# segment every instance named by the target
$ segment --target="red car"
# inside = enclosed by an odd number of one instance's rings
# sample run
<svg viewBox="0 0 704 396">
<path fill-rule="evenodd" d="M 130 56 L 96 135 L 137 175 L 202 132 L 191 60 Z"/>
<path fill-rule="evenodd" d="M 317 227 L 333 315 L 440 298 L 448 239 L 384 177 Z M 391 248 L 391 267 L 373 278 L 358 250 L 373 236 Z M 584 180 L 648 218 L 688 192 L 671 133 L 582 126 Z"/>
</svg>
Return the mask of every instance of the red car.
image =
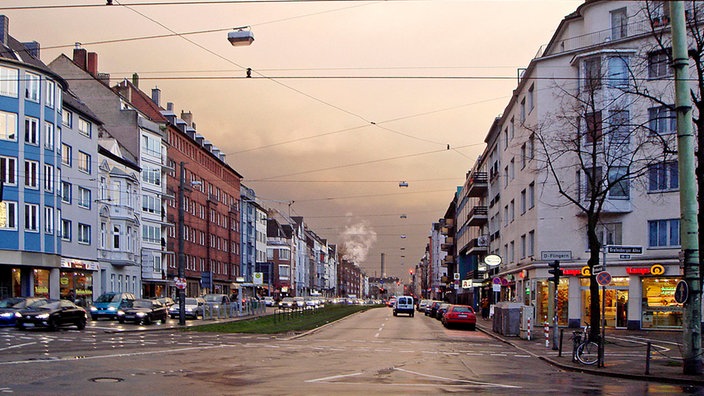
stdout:
<svg viewBox="0 0 704 396">
<path fill-rule="evenodd" d="M 467 305 L 450 305 L 447 310 L 443 315 L 442 320 L 443 325 L 447 328 L 453 325 L 458 325 L 467 326 L 471 330 L 476 330 L 476 316 L 472 307 Z"/>
</svg>

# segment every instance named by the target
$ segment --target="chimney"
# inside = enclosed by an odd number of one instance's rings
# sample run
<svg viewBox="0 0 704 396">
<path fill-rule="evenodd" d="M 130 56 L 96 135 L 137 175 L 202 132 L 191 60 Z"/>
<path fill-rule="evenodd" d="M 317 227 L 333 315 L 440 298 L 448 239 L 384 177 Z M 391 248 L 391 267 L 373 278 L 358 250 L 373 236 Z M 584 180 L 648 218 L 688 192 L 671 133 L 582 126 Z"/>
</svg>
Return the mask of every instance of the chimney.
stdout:
<svg viewBox="0 0 704 396">
<path fill-rule="evenodd" d="M 3 46 L 8 46 L 9 38 L 9 19 L 8 17 L 4 15 L 0 15 L 0 44 L 5 45 Z"/>
<path fill-rule="evenodd" d="M 151 94 L 151 98 L 154 103 L 159 107 L 160 107 L 161 92 L 159 88 L 157 87 L 156 87 L 152 89 Z"/>
<path fill-rule="evenodd" d="M 40 44 L 36 41 L 33 41 L 29 42 L 23 43 L 23 45 L 26 49 L 27 53 L 37 59 L 41 58 L 40 57 Z"/>
<path fill-rule="evenodd" d="M 88 70 L 86 69 L 87 61 L 87 52 L 85 49 L 79 48 L 81 44 L 77 42 L 73 51 L 73 62 L 79 67 L 83 70 Z"/>
<path fill-rule="evenodd" d="M 132 78 L 132 84 L 137 88 L 139 88 L 139 77 L 138 73 L 133 73 Z"/>
<path fill-rule="evenodd" d="M 97 77 L 98 75 L 98 57 L 97 53 L 93 52 L 88 52 L 87 55 L 86 71 L 88 71 L 92 76 Z"/>
<path fill-rule="evenodd" d="M 98 73 L 97 78 L 97 79 L 103 83 L 108 86 L 110 85 L 110 74 L 108 73 Z"/>
<path fill-rule="evenodd" d="M 173 112 L 174 105 L 173 102 L 167 102 L 167 111 Z"/>
<path fill-rule="evenodd" d="M 188 126 L 191 126 L 193 120 L 193 116 L 191 112 L 190 111 L 186 112 L 182 111 L 181 114 L 180 118 L 184 121 L 185 121 Z"/>
</svg>

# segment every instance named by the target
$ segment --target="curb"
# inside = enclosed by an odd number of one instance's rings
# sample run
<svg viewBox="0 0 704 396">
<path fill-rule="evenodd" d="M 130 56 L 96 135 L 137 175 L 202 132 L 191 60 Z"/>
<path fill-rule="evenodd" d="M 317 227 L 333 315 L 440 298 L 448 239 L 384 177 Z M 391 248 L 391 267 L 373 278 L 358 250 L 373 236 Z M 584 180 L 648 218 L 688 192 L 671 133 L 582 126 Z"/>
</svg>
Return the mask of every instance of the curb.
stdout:
<svg viewBox="0 0 704 396">
<path fill-rule="evenodd" d="M 489 331 L 477 325 L 477 329 L 495 339 L 527 353 L 551 365 L 567 371 L 580 372 L 592 375 L 628 379 L 649 382 L 653 382 L 683 385 L 683 384 L 704 386 L 704 380 L 700 379 L 672 378 L 641 374 L 633 374 L 613 371 L 592 369 L 588 367 L 577 367 L 569 364 L 565 364 L 544 356 L 539 355 L 520 346 L 511 341 Z"/>
</svg>

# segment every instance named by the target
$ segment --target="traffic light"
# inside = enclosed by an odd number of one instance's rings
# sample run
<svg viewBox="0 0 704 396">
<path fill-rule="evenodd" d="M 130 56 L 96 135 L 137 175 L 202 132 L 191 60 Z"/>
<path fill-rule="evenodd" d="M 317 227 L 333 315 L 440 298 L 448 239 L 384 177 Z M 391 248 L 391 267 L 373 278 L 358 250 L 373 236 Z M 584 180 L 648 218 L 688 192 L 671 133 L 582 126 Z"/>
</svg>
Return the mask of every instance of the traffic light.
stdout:
<svg viewBox="0 0 704 396">
<path fill-rule="evenodd" d="M 553 282 L 554 282 L 556 286 L 559 284 L 559 279 L 563 274 L 562 268 L 561 270 L 560 267 L 560 262 L 559 260 L 555 260 L 554 262 L 548 264 L 550 268 L 547 272 L 552 275 L 552 276 L 548 278 L 548 281 Z"/>
</svg>

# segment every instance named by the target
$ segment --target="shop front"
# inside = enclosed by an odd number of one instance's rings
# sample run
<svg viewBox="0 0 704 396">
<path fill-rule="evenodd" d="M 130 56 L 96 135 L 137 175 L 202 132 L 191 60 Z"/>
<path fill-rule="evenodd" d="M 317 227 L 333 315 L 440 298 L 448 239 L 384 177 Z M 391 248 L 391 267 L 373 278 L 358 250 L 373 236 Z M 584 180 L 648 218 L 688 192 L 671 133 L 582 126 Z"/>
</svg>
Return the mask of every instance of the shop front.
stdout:
<svg viewBox="0 0 704 396">
<path fill-rule="evenodd" d="M 62 259 L 59 280 L 59 291 L 60 298 L 71 300 L 82 306 L 87 306 L 92 304 L 94 297 L 94 275 L 100 270 L 99 263 L 81 260 Z"/>
<path fill-rule="evenodd" d="M 549 314 L 549 306 L 553 303 L 550 299 L 550 295 L 549 291 L 551 282 L 544 280 L 538 280 L 536 286 L 536 322 L 543 322 L 547 319 L 552 324 L 552 319 Z M 557 290 L 557 310 L 558 324 L 561 326 L 568 326 L 569 302 L 568 294 L 569 286 L 569 279 L 563 277 L 560 281 Z"/>
<path fill-rule="evenodd" d="M 675 301 L 675 291 L 677 283 L 683 278 L 680 277 L 642 277 L 642 302 L 641 327 L 646 329 L 651 328 L 681 328 L 682 324 L 683 306 Z"/>
</svg>

